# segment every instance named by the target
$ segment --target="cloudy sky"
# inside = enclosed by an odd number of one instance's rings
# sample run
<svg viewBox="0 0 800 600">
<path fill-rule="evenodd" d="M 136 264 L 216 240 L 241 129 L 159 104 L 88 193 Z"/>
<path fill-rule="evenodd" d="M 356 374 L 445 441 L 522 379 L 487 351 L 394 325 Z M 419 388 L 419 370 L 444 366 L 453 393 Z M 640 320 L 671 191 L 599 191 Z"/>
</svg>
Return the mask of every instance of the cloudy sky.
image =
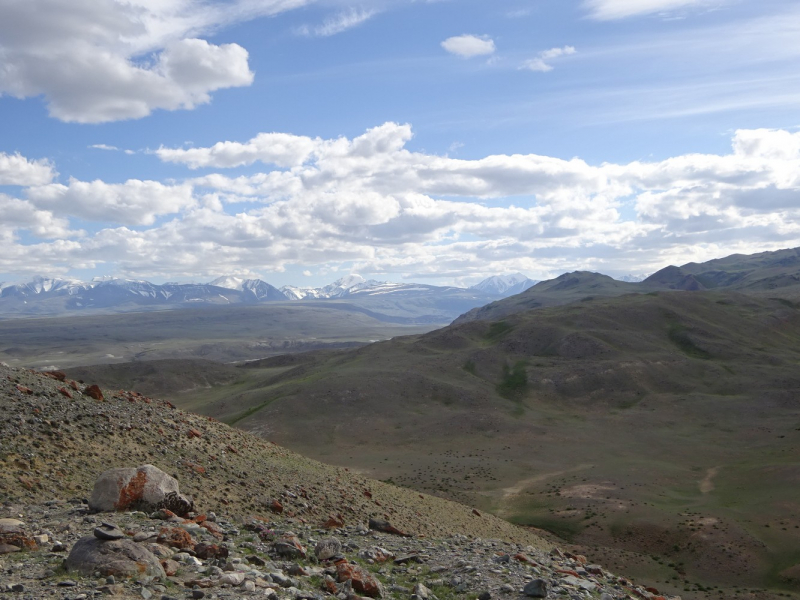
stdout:
<svg viewBox="0 0 800 600">
<path fill-rule="evenodd" d="M 0 14 L 0 282 L 42 274 L 88 278 L 106 274 L 161 281 L 206 281 L 223 274 L 263 278 L 273 284 L 320 285 L 351 272 L 382 280 L 469 284 L 491 274 L 519 271 L 537 280 L 582 268 L 615 275 L 646 274 L 670 264 L 800 245 L 800 7 L 794 0 L 62 0 L 4 0 Z"/>
</svg>

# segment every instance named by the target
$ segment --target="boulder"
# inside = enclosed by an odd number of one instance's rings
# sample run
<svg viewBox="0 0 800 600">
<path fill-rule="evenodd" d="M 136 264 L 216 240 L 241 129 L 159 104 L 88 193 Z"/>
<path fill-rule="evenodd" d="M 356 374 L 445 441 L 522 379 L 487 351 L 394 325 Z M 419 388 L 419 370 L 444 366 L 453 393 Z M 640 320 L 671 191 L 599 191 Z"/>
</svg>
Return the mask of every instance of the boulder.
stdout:
<svg viewBox="0 0 800 600">
<path fill-rule="evenodd" d="M 0 521 L 0 543 L 3 547 L 0 552 L 2 554 L 18 551 L 21 549 L 26 549 L 33 550 L 37 549 L 37 545 L 34 539 L 27 535 L 25 528 L 25 524 L 21 521 L 15 519 L 3 518 Z"/>
<path fill-rule="evenodd" d="M 319 541 L 315 546 L 314 553 L 318 560 L 327 560 L 339 555 L 342 551 L 342 544 L 337 538 L 326 538 Z"/>
<path fill-rule="evenodd" d="M 370 573 L 359 566 L 343 560 L 336 564 L 337 574 L 337 580 L 341 583 L 349 581 L 355 591 L 361 594 L 375 598 L 383 597 L 383 589 L 381 583 Z"/>
<path fill-rule="evenodd" d="M 525 596 L 537 598 L 546 598 L 548 595 L 548 583 L 543 579 L 534 579 L 526 584 L 523 590 Z"/>
<path fill-rule="evenodd" d="M 105 512 L 131 510 L 143 510 L 149 512 L 164 508 L 184 517 L 193 509 L 192 499 L 180 494 L 177 480 L 152 465 L 144 465 L 137 468 L 117 468 L 106 471 L 100 475 L 96 481 L 89 502 L 90 509 L 97 512 Z"/>
<path fill-rule="evenodd" d="M 127 538 L 123 539 L 103 541 L 93 536 L 87 536 L 80 539 L 73 547 L 65 562 L 67 572 L 77 572 L 86 576 L 90 576 L 97 572 L 104 576 L 125 577 L 136 577 L 143 576 L 166 577 L 165 573 L 158 559 L 150 552 L 140 545 Z"/>
</svg>

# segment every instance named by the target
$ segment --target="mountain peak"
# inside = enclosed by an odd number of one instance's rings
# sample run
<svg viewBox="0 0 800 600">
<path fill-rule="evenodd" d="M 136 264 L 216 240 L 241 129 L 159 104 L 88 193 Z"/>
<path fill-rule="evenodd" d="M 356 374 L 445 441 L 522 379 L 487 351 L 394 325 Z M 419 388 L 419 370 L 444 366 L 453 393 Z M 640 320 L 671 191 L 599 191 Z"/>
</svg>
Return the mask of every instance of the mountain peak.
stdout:
<svg viewBox="0 0 800 600">
<path fill-rule="evenodd" d="M 537 283 L 519 272 L 492 276 L 469 288 L 486 293 L 503 296 L 513 295 L 524 291 Z"/>
</svg>

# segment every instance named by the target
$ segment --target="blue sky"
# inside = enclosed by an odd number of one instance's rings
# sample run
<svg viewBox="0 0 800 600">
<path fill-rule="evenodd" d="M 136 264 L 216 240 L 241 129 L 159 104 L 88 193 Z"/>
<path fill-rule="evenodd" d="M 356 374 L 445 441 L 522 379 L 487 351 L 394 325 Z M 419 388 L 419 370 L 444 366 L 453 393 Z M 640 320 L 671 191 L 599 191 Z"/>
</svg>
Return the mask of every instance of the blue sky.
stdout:
<svg viewBox="0 0 800 600">
<path fill-rule="evenodd" d="M 0 7 L 0 155 L 0 281 L 22 280 L 35 273 L 83 278 L 106 275 L 162 280 L 209 280 L 221 274 L 260 277 L 274 284 L 319 285 L 353 271 L 370 278 L 468 284 L 495 273 L 520 271 L 537 280 L 580 268 L 620 275 L 649 273 L 667 264 L 800 245 L 800 6 L 787 0 L 444 0 L 440 1 L 186 0 L 74 0 L 11 0 Z"/>
</svg>

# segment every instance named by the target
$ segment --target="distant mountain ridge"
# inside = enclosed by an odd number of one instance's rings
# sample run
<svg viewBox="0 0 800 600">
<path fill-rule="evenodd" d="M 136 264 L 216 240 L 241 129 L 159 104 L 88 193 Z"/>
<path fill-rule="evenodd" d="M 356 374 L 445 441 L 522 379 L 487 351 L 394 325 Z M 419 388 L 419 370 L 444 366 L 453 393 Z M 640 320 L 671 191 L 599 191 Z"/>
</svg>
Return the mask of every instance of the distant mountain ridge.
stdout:
<svg viewBox="0 0 800 600">
<path fill-rule="evenodd" d="M 149 310 L 164 307 L 177 308 L 183 306 L 241 304 L 271 302 L 346 300 L 378 315 L 384 315 L 395 321 L 446 323 L 470 308 L 513 294 L 531 281 L 523 275 L 516 274 L 510 278 L 490 278 L 471 288 L 463 288 L 412 283 L 394 283 L 366 279 L 356 274 L 351 274 L 320 288 L 285 286 L 279 289 L 260 279 L 248 279 L 232 276 L 222 276 L 208 283 L 171 283 L 157 284 L 142 280 L 101 277 L 88 282 L 73 279 L 38 276 L 25 283 L 0 285 L 0 315 L 49 315 L 72 311 L 104 310 L 109 311 Z"/>
<path fill-rule="evenodd" d="M 737 254 L 703 263 L 690 263 L 680 266 L 669 265 L 640 281 L 620 281 L 603 274 L 584 271 L 566 273 L 554 279 L 537 283 L 521 293 L 471 310 L 457 318 L 453 323 L 462 323 L 467 321 L 501 319 L 513 314 L 535 308 L 568 304 L 593 299 L 671 290 L 692 291 L 717 290 L 730 291 L 766 297 L 778 296 L 791 301 L 800 300 L 800 248 L 795 248 L 749 255 Z"/>
</svg>

